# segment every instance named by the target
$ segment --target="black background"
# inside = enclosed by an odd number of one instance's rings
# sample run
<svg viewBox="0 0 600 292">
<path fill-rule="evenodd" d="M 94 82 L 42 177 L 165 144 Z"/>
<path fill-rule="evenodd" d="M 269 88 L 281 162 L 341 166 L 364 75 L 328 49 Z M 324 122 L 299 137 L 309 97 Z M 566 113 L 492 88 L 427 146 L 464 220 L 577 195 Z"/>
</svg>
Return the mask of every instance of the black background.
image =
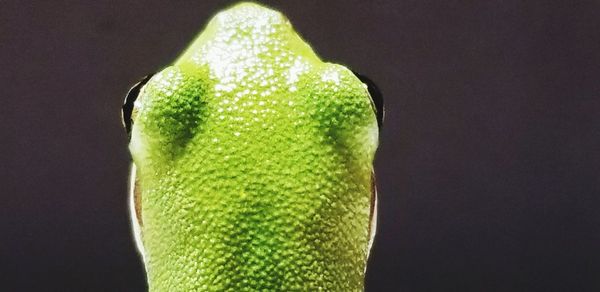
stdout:
<svg viewBox="0 0 600 292">
<path fill-rule="evenodd" d="M 266 1 L 286 14 L 297 29 L 324 59 L 343 63 L 375 80 L 386 98 L 387 114 L 377 163 L 380 198 L 379 232 L 368 270 L 367 291 L 600 291 L 600 1 L 547 2 L 543 1 L 353 1 Z M 145 277 L 130 234 L 126 193 L 129 158 L 120 119 L 120 104 L 129 87 L 142 76 L 168 65 L 204 26 L 210 15 L 232 2 L 224 1 L 5 1 L 0 1 L 0 283 L 3 291 L 145 291 Z"/>
</svg>

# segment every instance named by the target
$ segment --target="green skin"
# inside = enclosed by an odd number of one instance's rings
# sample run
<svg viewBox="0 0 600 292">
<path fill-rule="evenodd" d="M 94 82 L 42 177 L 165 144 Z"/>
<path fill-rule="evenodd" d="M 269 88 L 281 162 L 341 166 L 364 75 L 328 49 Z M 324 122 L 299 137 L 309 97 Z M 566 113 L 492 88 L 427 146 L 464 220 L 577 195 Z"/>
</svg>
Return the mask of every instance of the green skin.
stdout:
<svg viewBox="0 0 600 292">
<path fill-rule="evenodd" d="M 129 148 L 134 161 L 132 199 L 134 228 L 147 271 L 150 291 L 362 291 L 372 231 L 374 195 L 372 164 L 378 141 L 378 127 L 371 99 L 365 85 L 345 66 L 323 62 L 292 28 L 288 20 L 280 13 L 252 3 L 242 3 L 216 15 L 183 55 L 171 66 L 158 73 L 141 89 L 132 117 L 134 121 Z"/>
</svg>

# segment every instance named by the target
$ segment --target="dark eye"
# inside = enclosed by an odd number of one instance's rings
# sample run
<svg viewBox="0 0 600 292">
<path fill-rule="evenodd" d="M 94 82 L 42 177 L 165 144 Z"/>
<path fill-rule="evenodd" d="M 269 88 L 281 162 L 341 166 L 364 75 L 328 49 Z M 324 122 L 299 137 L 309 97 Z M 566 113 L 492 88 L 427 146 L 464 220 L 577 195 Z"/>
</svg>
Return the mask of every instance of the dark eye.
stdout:
<svg viewBox="0 0 600 292">
<path fill-rule="evenodd" d="M 353 71 L 355 75 L 359 80 L 367 85 L 370 96 L 373 103 L 379 129 L 381 130 L 383 122 L 384 116 L 384 102 L 383 97 L 379 89 L 372 80 L 365 76 Z"/>
<path fill-rule="evenodd" d="M 131 136 L 131 131 L 133 123 L 134 122 L 132 118 L 133 113 L 134 109 L 134 103 L 137 99 L 139 95 L 141 89 L 151 78 L 155 74 L 150 74 L 146 76 L 132 87 L 127 94 L 122 107 L 122 121 L 126 131 L 129 139 Z"/>
</svg>

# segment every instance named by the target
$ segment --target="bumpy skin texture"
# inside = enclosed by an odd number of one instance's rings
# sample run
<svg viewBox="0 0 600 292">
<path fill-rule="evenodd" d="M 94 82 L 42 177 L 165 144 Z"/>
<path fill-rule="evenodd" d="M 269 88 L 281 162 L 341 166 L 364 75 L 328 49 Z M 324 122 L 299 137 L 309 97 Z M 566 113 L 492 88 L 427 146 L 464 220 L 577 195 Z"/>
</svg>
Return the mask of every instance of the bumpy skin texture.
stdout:
<svg viewBox="0 0 600 292">
<path fill-rule="evenodd" d="M 321 61 L 307 44 L 296 34 L 286 18 L 277 12 L 252 3 L 242 3 L 216 15 L 203 32 L 174 64 L 154 76 L 142 89 L 135 105 L 130 148 L 136 169 L 136 188 L 139 220 L 150 291 L 362 291 L 368 249 L 372 186 L 372 163 L 378 140 L 377 124 L 371 101 L 365 86 L 346 67 Z"/>
</svg>

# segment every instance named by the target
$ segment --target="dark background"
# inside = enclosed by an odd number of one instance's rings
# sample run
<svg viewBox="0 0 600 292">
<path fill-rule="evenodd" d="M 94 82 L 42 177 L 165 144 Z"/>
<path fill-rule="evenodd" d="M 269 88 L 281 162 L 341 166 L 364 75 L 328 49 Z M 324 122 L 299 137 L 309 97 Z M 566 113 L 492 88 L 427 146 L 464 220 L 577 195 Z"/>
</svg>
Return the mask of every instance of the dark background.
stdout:
<svg viewBox="0 0 600 292">
<path fill-rule="evenodd" d="M 266 1 L 284 12 L 322 58 L 346 64 L 376 80 L 386 99 L 387 113 L 377 165 L 380 196 L 379 231 L 368 271 L 366 291 L 600 291 L 600 1 L 545 2 L 531 1 L 353 1 Z M 2 1 L 0 7 L 0 282 L 3 291 L 145 291 L 145 277 L 130 234 L 126 192 L 129 158 L 120 119 L 120 105 L 129 87 L 142 76 L 168 65 L 204 26 L 210 15 L 231 3 L 227 1 Z"/>
</svg>

